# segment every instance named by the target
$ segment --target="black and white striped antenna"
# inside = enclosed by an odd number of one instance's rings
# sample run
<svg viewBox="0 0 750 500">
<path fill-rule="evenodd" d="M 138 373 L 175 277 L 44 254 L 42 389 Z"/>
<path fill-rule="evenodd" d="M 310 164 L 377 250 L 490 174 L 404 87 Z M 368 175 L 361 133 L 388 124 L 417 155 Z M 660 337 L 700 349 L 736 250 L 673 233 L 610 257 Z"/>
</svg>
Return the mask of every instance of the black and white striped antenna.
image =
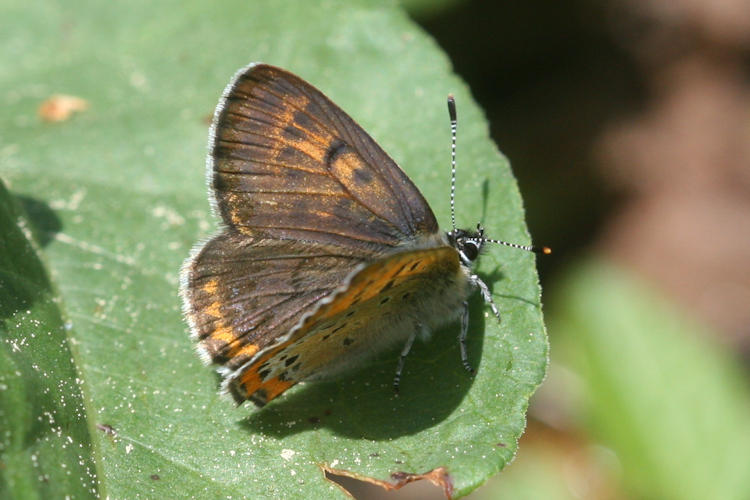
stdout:
<svg viewBox="0 0 750 500">
<path fill-rule="evenodd" d="M 456 176 L 456 147 L 457 125 L 457 117 L 455 99 L 453 95 L 449 93 L 448 98 L 448 107 L 450 119 L 451 135 L 451 179 L 450 200 L 451 220 L 453 233 L 456 231 L 455 212 L 455 198 Z"/>
<path fill-rule="evenodd" d="M 490 238 L 480 237 L 482 238 L 466 238 L 467 241 L 470 241 L 486 243 L 487 242 L 492 243 L 499 244 L 510 247 L 523 250 L 547 255 L 552 253 L 551 248 L 545 246 L 541 247 L 534 246 L 530 245 L 523 245 Z"/>
<path fill-rule="evenodd" d="M 455 201 L 456 179 L 456 158 L 457 116 L 455 100 L 453 95 L 449 93 L 447 102 L 450 120 L 451 134 L 451 178 L 450 203 L 452 230 L 453 235 L 457 231 L 455 219 Z M 482 236 L 483 231 L 480 224 L 477 225 L 480 237 L 466 238 L 466 241 L 473 241 L 476 243 L 494 243 L 518 249 L 547 255 L 552 253 L 551 248 L 545 246 L 540 247 L 529 245 L 523 245 L 490 238 L 486 238 Z"/>
</svg>

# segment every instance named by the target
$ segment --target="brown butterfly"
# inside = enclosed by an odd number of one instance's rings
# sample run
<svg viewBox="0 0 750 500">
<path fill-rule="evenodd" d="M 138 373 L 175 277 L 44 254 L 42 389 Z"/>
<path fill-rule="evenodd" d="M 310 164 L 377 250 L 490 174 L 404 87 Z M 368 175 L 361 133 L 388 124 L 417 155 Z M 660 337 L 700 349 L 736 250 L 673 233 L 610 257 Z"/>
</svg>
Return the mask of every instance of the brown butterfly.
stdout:
<svg viewBox="0 0 750 500">
<path fill-rule="evenodd" d="M 467 296 L 477 287 L 499 318 L 487 286 L 470 270 L 486 241 L 480 225 L 477 231 L 453 230 L 441 233 L 433 213 L 422 195 L 402 170 L 357 123 L 313 86 L 283 69 L 263 64 L 252 64 L 238 72 L 223 93 L 214 116 L 209 143 L 208 168 L 216 210 L 225 227 L 209 241 L 195 248 L 181 270 L 181 290 L 185 314 L 203 360 L 218 364 L 224 387 L 239 404 L 248 399 L 262 406 L 300 381 L 328 378 L 360 364 L 362 360 L 395 345 L 403 345 L 394 384 L 397 389 L 404 360 L 416 336 L 426 338 L 441 325 L 461 319 L 460 347 L 463 364 L 470 371 L 465 345 L 468 328 Z M 449 98 L 453 144 L 452 213 L 455 182 L 455 103 Z M 499 242 L 526 250 L 541 251 L 535 248 Z"/>
</svg>

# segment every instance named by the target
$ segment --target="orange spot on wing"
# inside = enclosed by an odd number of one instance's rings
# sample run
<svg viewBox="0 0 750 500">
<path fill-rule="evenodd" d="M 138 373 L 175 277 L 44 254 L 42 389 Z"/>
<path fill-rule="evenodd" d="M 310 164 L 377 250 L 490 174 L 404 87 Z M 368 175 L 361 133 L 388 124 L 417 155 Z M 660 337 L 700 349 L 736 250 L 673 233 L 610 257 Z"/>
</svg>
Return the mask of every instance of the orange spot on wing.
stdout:
<svg viewBox="0 0 750 500">
<path fill-rule="evenodd" d="M 312 158 L 317 162 L 322 163 L 324 160 L 326 152 L 326 149 L 315 143 L 304 141 L 294 143 L 294 147 L 298 149 L 308 156 Z"/>
<path fill-rule="evenodd" d="M 259 349 L 257 345 L 253 344 L 247 344 L 236 350 L 234 350 L 229 354 L 232 356 L 245 356 L 243 355 L 251 356 L 257 353 Z"/>
<path fill-rule="evenodd" d="M 229 344 L 233 342 L 237 339 L 237 336 L 232 328 L 226 325 L 220 324 L 210 335 L 210 339 L 220 340 L 225 342 Z"/>
<path fill-rule="evenodd" d="M 289 388 L 297 382 L 286 380 L 288 381 L 283 381 L 279 379 L 275 378 L 276 379 L 271 379 L 262 385 L 261 389 L 265 391 L 265 400 L 266 402 L 270 401 L 278 396 L 284 392 Z"/>
<path fill-rule="evenodd" d="M 215 295 L 217 291 L 218 287 L 218 280 L 214 279 L 212 279 L 208 281 L 202 286 L 202 291 L 210 295 Z"/>
<path fill-rule="evenodd" d="M 220 302 L 213 302 L 212 304 L 205 308 L 204 313 L 213 317 L 217 318 L 221 317 L 220 309 L 221 305 Z"/>
</svg>

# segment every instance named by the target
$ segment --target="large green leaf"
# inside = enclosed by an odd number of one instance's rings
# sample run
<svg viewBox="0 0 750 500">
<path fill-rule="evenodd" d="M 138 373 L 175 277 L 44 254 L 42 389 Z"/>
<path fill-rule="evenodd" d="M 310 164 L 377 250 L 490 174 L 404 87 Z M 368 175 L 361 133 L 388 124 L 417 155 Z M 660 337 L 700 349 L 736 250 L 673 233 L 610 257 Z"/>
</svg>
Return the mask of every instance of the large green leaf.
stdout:
<svg viewBox="0 0 750 500">
<path fill-rule="evenodd" d="M 496 247 L 483 256 L 480 269 L 505 317 L 499 326 L 476 295 L 473 300 L 469 351 L 478 375 L 470 377 L 460 364 L 455 326 L 436 333 L 434 341 L 416 346 L 406 363 L 400 397 L 395 398 L 390 387 L 397 356 L 393 352 L 343 381 L 299 386 L 260 412 L 246 406 L 237 408 L 216 393 L 216 377 L 195 357 L 177 296 L 178 269 L 194 243 L 216 230 L 207 201 L 203 170 L 208 118 L 234 70 L 259 59 L 292 70 L 318 86 L 360 122 L 402 166 L 423 191 L 441 221 L 448 222 L 449 142 L 445 95 L 455 92 L 459 107 L 459 224 L 472 227 L 481 216 L 490 235 L 514 241 L 527 241 L 520 197 L 506 162 L 490 142 L 484 118 L 435 45 L 393 5 L 368 2 L 266 2 L 133 2 L 116 4 L 75 1 L 3 4 L 0 17 L 7 20 L 0 46 L 2 115 L 0 169 L 13 194 L 24 197 L 65 315 L 70 318 L 67 343 L 77 346 L 72 362 L 85 386 L 85 412 L 75 414 L 96 449 L 97 493 L 115 498 L 224 496 L 328 498 L 340 490 L 323 479 L 322 466 L 384 481 L 445 467 L 458 497 L 479 485 L 511 460 L 524 427 L 528 398 L 544 376 L 547 352 L 533 254 Z M 37 105 L 51 94 L 69 94 L 87 99 L 90 108 L 59 124 L 42 123 L 36 116 Z M 21 424 L 15 419 L 1 432 L 17 435 Z M 33 350 L 49 364 L 47 350 Z M 72 371 L 62 378 L 69 384 L 76 378 Z"/>
</svg>

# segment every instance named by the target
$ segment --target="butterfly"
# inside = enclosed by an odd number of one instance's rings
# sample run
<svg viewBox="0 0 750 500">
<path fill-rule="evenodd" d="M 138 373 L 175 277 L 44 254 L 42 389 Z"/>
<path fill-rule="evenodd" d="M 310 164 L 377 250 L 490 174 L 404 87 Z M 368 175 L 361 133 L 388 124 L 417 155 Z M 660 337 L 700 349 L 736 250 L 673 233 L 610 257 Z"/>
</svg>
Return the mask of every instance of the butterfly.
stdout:
<svg viewBox="0 0 750 500">
<path fill-rule="evenodd" d="M 238 71 L 220 98 L 211 126 L 207 164 L 213 207 L 224 225 L 218 234 L 194 249 L 181 271 L 181 291 L 184 313 L 203 360 L 218 365 L 223 390 L 231 394 L 239 405 L 247 399 L 262 407 L 300 381 L 330 378 L 362 364 L 363 360 L 396 345 L 402 346 L 394 383 L 397 391 L 405 358 L 417 336 L 426 340 L 438 326 L 461 320 L 460 349 L 463 365 L 472 372 L 466 352 L 469 295 L 477 288 L 499 319 L 499 314 L 487 287 L 471 269 L 486 242 L 493 241 L 536 252 L 540 249 L 486 239 L 479 224 L 476 231 L 456 229 L 454 212 L 456 111 L 454 99 L 448 98 L 452 132 L 451 231 L 441 232 L 430 206 L 405 173 L 352 118 L 308 82 L 278 67 L 256 63 Z"/>
</svg>

